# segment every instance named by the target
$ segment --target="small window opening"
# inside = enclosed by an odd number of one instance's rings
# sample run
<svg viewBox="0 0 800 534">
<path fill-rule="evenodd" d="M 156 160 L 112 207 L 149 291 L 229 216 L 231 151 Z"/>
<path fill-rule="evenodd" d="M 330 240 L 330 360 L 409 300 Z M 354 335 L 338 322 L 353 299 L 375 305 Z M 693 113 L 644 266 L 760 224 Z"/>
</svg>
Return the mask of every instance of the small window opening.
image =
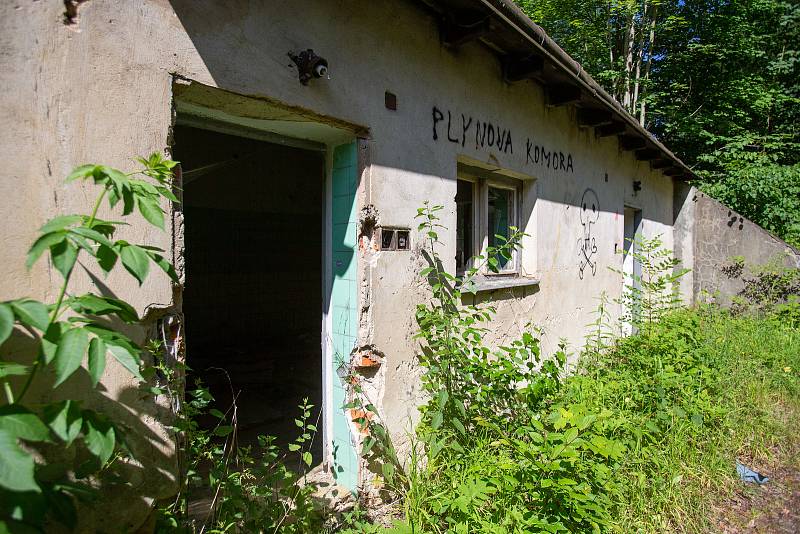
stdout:
<svg viewBox="0 0 800 534">
<path fill-rule="evenodd" d="M 380 232 L 381 240 L 381 250 L 388 250 L 392 251 L 405 250 L 410 250 L 410 232 L 408 229 L 386 228 L 381 228 Z"/>
<path fill-rule="evenodd" d="M 398 230 L 396 234 L 396 240 L 397 250 L 408 250 L 410 245 L 409 236 L 409 231 L 405 230 Z"/>
<path fill-rule="evenodd" d="M 488 242 L 490 247 L 495 247 L 502 246 L 508 239 L 511 235 L 511 227 L 515 225 L 514 214 L 514 191 L 507 189 L 503 189 L 492 187 L 488 187 Z M 498 267 L 499 270 L 506 270 L 511 266 L 512 260 L 511 256 L 497 255 Z M 502 237 L 502 240 L 497 237 Z"/>
</svg>

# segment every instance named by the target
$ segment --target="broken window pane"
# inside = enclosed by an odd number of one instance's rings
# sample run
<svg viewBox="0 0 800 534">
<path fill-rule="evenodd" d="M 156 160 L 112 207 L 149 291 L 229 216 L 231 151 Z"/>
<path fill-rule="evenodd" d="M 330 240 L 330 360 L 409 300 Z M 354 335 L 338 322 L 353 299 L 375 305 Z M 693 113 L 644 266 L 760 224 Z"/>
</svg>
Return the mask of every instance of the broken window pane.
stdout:
<svg viewBox="0 0 800 534">
<path fill-rule="evenodd" d="M 458 179 L 456 196 L 457 212 L 456 239 L 456 270 L 460 273 L 465 271 L 469 267 L 468 263 L 470 259 L 474 254 L 473 249 L 473 222 L 474 218 L 473 211 L 473 190 L 474 186 L 473 182 Z"/>
<path fill-rule="evenodd" d="M 397 242 L 396 244 L 397 250 L 409 250 L 409 231 L 403 230 L 397 230 Z"/>
<path fill-rule="evenodd" d="M 505 242 L 495 237 L 499 235 L 507 239 L 510 237 L 510 227 L 514 225 L 513 214 L 514 207 L 513 200 L 513 190 L 488 187 L 488 240 L 489 246 L 495 247 L 500 246 Z M 502 270 L 510 267 L 511 259 L 498 255 L 498 269 Z"/>
<path fill-rule="evenodd" d="M 395 231 L 392 229 L 382 229 L 381 236 L 381 250 L 394 250 L 394 239 Z"/>
</svg>

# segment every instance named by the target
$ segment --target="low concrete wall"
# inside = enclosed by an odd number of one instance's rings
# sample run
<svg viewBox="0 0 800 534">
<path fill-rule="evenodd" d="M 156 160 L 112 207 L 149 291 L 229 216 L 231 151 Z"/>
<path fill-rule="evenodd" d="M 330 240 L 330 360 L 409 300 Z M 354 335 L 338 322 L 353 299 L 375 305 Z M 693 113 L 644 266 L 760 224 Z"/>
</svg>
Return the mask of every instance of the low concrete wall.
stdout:
<svg viewBox="0 0 800 534">
<path fill-rule="evenodd" d="M 705 294 L 709 294 L 715 301 L 725 305 L 730 304 L 731 298 L 742 290 L 743 284 L 740 277 L 731 277 L 725 274 L 724 267 L 732 264 L 735 258 L 742 258 L 747 266 L 760 265 L 779 259 L 788 267 L 800 267 L 800 252 L 751 221 L 745 218 L 718 201 L 701 192 L 693 189 L 692 201 L 694 214 L 693 279 L 693 293 L 695 301 L 699 301 Z"/>
</svg>

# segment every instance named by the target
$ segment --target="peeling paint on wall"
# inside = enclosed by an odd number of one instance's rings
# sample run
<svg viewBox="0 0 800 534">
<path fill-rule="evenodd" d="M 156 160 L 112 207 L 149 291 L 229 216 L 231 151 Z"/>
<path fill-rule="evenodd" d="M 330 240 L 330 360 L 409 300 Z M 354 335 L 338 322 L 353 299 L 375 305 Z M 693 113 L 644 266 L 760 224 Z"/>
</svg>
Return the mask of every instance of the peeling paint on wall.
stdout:
<svg viewBox="0 0 800 534">
<path fill-rule="evenodd" d="M 64 12 L 64 24 L 68 26 L 77 26 L 79 23 L 79 10 L 80 6 L 89 0 L 64 0 L 65 11 Z"/>
</svg>

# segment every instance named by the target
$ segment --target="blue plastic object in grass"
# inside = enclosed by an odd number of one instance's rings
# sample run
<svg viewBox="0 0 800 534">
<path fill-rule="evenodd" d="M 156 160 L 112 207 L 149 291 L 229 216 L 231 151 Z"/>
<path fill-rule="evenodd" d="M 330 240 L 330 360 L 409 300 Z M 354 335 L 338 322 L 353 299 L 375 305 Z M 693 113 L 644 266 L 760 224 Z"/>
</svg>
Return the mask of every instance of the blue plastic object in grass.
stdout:
<svg viewBox="0 0 800 534">
<path fill-rule="evenodd" d="M 737 472 L 742 481 L 752 483 L 756 483 L 760 485 L 765 483 L 769 481 L 769 477 L 767 477 L 759 473 L 754 471 L 746 466 L 737 461 L 736 466 Z"/>
</svg>

